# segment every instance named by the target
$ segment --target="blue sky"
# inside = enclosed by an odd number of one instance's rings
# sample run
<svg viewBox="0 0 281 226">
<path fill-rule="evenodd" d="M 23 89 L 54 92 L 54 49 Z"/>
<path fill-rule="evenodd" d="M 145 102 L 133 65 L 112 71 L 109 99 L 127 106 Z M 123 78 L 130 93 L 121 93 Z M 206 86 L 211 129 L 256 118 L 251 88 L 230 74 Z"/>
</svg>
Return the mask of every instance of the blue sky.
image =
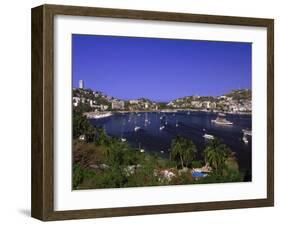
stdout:
<svg viewBox="0 0 281 226">
<path fill-rule="evenodd" d="M 72 34 L 72 49 L 73 87 L 78 87 L 78 82 L 80 79 L 84 80 L 85 87 L 104 92 L 105 94 L 122 99 L 135 99 L 143 97 L 156 101 L 169 101 L 181 97 L 193 95 L 208 96 L 216 96 L 224 94 L 234 89 L 246 88 L 251 89 L 252 59 L 252 43 L 225 42 L 169 39 L 107 36 L 85 35 Z"/>
</svg>

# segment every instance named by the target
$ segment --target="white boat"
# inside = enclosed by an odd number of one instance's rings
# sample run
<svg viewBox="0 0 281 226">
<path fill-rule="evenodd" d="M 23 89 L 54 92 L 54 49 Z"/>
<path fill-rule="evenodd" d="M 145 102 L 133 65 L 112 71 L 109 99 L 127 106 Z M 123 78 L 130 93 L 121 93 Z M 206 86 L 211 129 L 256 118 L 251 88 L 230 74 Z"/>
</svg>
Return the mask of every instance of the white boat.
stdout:
<svg viewBox="0 0 281 226">
<path fill-rule="evenodd" d="M 246 129 L 242 129 L 243 134 L 246 135 L 252 136 L 252 131 Z"/>
<path fill-rule="evenodd" d="M 135 126 L 134 131 L 136 132 L 142 128 L 138 126 Z"/>
<path fill-rule="evenodd" d="M 79 140 L 84 141 L 86 140 L 86 136 L 84 135 L 80 135 L 79 138 Z"/>
<path fill-rule="evenodd" d="M 176 123 L 176 127 L 180 126 L 178 125 L 180 124 Z"/>
<path fill-rule="evenodd" d="M 245 144 L 248 144 L 248 141 L 247 136 L 244 135 L 242 139 Z"/>
<path fill-rule="evenodd" d="M 206 133 L 202 136 L 206 139 L 214 139 L 214 136 L 209 134 L 206 134 Z"/>
<path fill-rule="evenodd" d="M 121 138 L 121 141 L 124 142 L 126 141 L 126 138 Z"/>
<path fill-rule="evenodd" d="M 142 154 L 143 153 L 146 151 L 142 148 L 141 147 L 141 143 L 139 143 L 139 150 Z"/>
<path fill-rule="evenodd" d="M 164 126 L 162 126 L 158 129 L 161 130 L 162 130 L 166 127 Z"/>
<path fill-rule="evenodd" d="M 216 119 L 217 120 L 211 120 L 213 124 L 214 123 L 220 125 L 233 125 L 233 122 L 231 122 L 225 119 L 224 120 L 220 120 Z"/>
<path fill-rule="evenodd" d="M 225 119 L 225 114 L 221 113 L 220 112 L 215 120 L 211 120 L 211 122 L 219 125 L 233 125 L 233 122 L 229 121 Z"/>
<path fill-rule="evenodd" d="M 86 115 L 87 118 L 91 118 L 98 119 L 105 118 L 111 116 L 112 114 L 111 112 L 101 113 L 94 112 L 91 112 L 83 114 Z"/>
</svg>

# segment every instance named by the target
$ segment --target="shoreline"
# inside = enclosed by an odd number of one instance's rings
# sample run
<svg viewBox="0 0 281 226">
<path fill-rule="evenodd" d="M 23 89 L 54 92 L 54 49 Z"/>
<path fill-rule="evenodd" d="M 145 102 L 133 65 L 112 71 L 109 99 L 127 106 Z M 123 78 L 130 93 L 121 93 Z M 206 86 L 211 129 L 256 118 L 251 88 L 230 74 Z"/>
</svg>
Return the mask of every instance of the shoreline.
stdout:
<svg viewBox="0 0 281 226">
<path fill-rule="evenodd" d="M 220 113 L 232 115 L 252 115 L 252 112 L 232 112 L 218 111 L 214 111 L 202 109 L 163 109 L 161 110 L 147 110 L 127 111 L 126 110 L 120 111 L 113 111 L 93 112 L 87 112 L 83 113 L 87 118 L 92 119 L 97 119 L 109 117 L 115 114 L 121 114 L 136 113 L 134 114 L 141 113 L 154 113 L 152 112 L 161 113 L 170 113 L 187 112 L 185 111 L 194 112 L 195 112 L 216 113 Z"/>
</svg>

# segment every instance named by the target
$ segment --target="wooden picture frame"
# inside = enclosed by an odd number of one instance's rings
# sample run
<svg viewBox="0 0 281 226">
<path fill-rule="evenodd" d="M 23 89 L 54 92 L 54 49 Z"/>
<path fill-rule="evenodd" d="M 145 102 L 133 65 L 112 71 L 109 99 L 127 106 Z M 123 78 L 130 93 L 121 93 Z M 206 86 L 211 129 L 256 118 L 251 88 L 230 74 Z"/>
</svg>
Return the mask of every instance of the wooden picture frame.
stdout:
<svg viewBox="0 0 281 226">
<path fill-rule="evenodd" d="M 32 117 L 32 191 L 31 213 L 32 217 L 45 221 L 56 220 L 91 218 L 135 215 L 173 213 L 180 212 L 242 208 L 274 206 L 274 19 L 269 19 L 253 18 L 191 14 L 144 11 L 117 9 L 84 7 L 53 5 L 43 5 L 32 9 Z M 232 201 L 227 201 L 192 203 L 184 203 L 164 205 L 145 206 L 114 208 L 88 209 L 81 209 L 65 211 L 54 211 L 54 157 L 53 148 L 54 142 L 53 138 L 54 122 L 54 15 L 63 15 L 133 19 L 163 21 L 215 24 L 222 25 L 233 25 L 263 27 L 267 29 L 267 198 L 263 199 L 255 199 Z"/>
</svg>

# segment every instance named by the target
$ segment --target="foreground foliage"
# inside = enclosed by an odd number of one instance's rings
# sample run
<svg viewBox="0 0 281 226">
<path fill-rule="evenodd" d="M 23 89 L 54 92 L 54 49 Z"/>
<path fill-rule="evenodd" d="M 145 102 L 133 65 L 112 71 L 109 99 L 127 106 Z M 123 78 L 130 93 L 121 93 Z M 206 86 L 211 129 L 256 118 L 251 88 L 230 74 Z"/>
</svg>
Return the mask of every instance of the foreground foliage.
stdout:
<svg viewBox="0 0 281 226">
<path fill-rule="evenodd" d="M 123 142 L 117 138 L 109 137 L 102 128 L 93 127 L 87 119 L 79 110 L 73 112 L 73 189 L 110 188 L 149 186 L 208 183 L 215 183 L 243 181 L 243 174 L 239 173 L 239 168 L 234 156 L 232 156 L 229 148 L 216 139 L 208 143 L 204 151 L 204 161 L 195 159 L 197 150 L 195 145 L 192 141 L 182 137 L 176 137 L 171 144 L 171 159 L 169 160 L 155 154 L 142 153 L 137 149 L 130 146 L 127 142 Z M 199 168 L 207 163 L 212 167 L 213 171 L 207 176 L 203 178 L 193 178 L 191 172 L 191 168 Z M 80 135 L 85 135 L 87 140 L 79 140 Z"/>
</svg>

